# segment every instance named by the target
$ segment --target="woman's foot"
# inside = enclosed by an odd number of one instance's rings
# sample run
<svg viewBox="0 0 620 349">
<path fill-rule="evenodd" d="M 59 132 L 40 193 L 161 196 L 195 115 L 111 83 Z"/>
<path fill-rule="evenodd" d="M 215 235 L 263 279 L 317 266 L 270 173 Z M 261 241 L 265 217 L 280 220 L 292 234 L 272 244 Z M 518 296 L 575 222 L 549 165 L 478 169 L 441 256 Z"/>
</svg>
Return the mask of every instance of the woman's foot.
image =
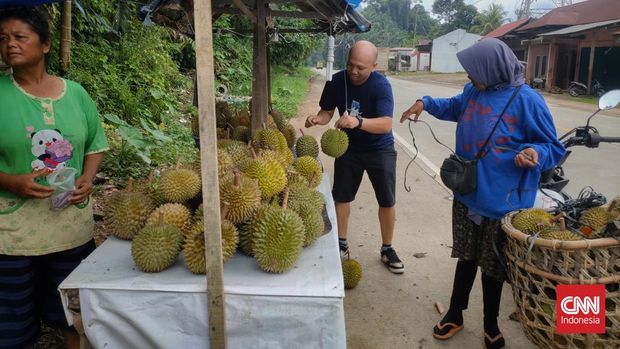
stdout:
<svg viewBox="0 0 620 349">
<path fill-rule="evenodd" d="M 503 336 L 501 332 L 492 337 L 489 333 L 485 332 L 484 340 L 486 349 L 499 349 L 504 347 L 505 345 L 505 341 Z"/>
<path fill-rule="evenodd" d="M 433 329 L 433 337 L 440 340 L 446 340 L 452 337 L 458 332 L 464 328 L 463 323 L 462 312 L 453 312 L 449 311 L 444 317 Z"/>
</svg>

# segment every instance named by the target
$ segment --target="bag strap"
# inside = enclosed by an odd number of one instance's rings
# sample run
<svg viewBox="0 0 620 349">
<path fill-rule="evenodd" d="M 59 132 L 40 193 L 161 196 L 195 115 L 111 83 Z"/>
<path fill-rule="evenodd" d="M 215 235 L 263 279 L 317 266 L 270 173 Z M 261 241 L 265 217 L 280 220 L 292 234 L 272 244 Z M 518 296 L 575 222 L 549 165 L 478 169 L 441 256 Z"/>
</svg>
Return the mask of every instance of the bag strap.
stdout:
<svg viewBox="0 0 620 349">
<path fill-rule="evenodd" d="M 515 89 L 500 115 L 492 130 L 487 138 L 485 142 L 476 155 L 475 159 L 480 159 L 482 156 L 484 150 L 490 141 L 491 138 L 502 119 L 503 116 L 507 109 L 510 105 L 516 96 L 520 89 L 521 89 L 522 85 L 518 85 Z"/>
</svg>

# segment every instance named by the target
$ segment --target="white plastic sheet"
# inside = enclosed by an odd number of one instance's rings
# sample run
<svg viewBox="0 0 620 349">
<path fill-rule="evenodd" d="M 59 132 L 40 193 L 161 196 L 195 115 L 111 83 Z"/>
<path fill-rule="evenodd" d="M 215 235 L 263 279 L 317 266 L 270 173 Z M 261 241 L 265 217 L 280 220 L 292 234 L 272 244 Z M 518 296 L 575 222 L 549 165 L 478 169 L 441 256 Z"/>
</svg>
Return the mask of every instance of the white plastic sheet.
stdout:
<svg viewBox="0 0 620 349">
<path fill-rule="evenodd" d="M 74 322 L 67 307 L 66 289 L 79 289 L 83 323 L 87 337 L 95 348 L 208 348 L 206 280 L 204 276 L 193 275 L 183 266 L 181 258 L 172 268 L 156 274 L 145 274 L 137 270 L 130 256 L 130 242 L 110 238 L 89 256 L 60 286 L 63 302 L 69 323 Z M 346 348 L 343 303 L 344 293 L 337 239 L 335 211 L 326 174 L 318 190 L 326 197 L 326 207 L 333 230 L 318 239 L 314 245 L 304 249 L 294 268 L 283 274 L 269 274 L 260 270 L 252 258 L 237 253 L 224 267 L 224 286 L 228 343 L 230 348 Z"/>
</svg>

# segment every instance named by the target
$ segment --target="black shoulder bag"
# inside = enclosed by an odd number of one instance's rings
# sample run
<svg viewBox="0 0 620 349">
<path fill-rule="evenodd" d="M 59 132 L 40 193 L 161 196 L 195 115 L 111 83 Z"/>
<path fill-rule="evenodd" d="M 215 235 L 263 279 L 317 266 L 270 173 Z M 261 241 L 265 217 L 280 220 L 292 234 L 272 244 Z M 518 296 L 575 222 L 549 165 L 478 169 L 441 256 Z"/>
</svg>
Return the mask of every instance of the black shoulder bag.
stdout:
<svg viewBox="0 0 620 349">
<path fill-rule="evenodd" d="M 491 137 L 500 123 L 505 112 L 521 88 L 521 84 L 515 88 L 513 93 L 501 113 L 497 121 L 482 147 L 480 149 L 473 160 L 467 160 L 454 153 L 444 160 L 440 169 L 440 176 L 444 184 L 454 192 L 463 195 L 468 194 L 476 190 L 477 184 L 477 161 L 484 155 L 484 150 L 490 141 Z"/>
</svg>

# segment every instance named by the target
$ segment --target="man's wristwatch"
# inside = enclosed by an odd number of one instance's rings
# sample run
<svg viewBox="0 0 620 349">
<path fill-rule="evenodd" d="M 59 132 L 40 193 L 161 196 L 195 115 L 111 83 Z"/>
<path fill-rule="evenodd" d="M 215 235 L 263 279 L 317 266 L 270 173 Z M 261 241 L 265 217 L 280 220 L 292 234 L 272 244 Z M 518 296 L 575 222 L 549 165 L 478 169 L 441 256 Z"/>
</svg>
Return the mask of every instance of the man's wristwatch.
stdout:
<svg viewBox="0 0 620 349">
<path fill-rule="evenodd" d="M 357 121 L 358 119 L 358 125 L 354 128 L 357 129 L 361 129 L 363 121 L 363 120 L 362 116 L 358 114 L 357 116 L 356 114 Z"/>
</svg>

